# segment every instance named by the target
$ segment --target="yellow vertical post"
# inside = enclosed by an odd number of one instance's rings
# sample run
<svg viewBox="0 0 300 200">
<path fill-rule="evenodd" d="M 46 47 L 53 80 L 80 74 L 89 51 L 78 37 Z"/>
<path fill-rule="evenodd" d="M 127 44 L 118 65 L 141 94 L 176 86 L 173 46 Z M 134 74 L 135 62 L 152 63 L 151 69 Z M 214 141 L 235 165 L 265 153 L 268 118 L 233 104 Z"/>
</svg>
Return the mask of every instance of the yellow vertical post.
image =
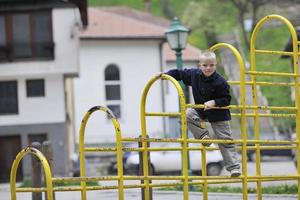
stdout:
<svg viewBox="0 0 300 200">
<path fill-rule="evenodd" d="M 187 145 L 187 138 L 186 113 L 185 111 L 186 107 L 184 94 L 180 85 L 174 78 L 170 76 L 165 74 L 161 74 L 150 79 L 150 80 L 146 85 L 142 93 L 140 108 L 141 125 L 143 145 L 142 144 L 143 154 L 143 166 L 144 176 L 146 177 L 144 182 L 145 186 L 145 200 L 149 200 L 150 196 L 150 189 L 148 175 L 149 177 L 148 168 L 148 153 L 147 140 L 146 115 L 146 98 L 149 90 L 153 83 L 159 79 L 170 80 L 176 88 L 179 96 L 180 104 L 181 121 L 182 141 L 182 168 L 184 180 L 183 185 L 183 190 L 184 200 L 188 200 L 188 194 L 189 190 L 188 185 L 188 171 L 187 152 L 188 154 Z"/>
<path fill-rule="evenodd" d="M 80 177 L 86 177 L 86 173 L 85 158 L 84 140 L 85 130 L 87 122 L 90 116 L 93 111 L 93 110 L 90 109 L 84 116 L 81 122 L 79 133 L 79 150 L 80 168 Z M 85 200 L 87 199 L 86 194 L 86 183 L 85 181 L 81 181 L 81 200 Z"/>
<path fill-rule="evenodd" d="M 11 200 L 16 200 L 16 176 L 18 167 L 20 162 L 25 155 L 29 153 L 35 155 L 40 161 L 43 167 L 45 175 L 46 187 L 47 195 L 47 199 L 49 200 L 53 200 L 53 192 L 52 179 L 52 175 L 50 167 L 48 162 L 44 155 L 38 150 L 34 148 L 30 147 L 26 147 L 28 148 L 25 148 L 18 153 L 12 165 L 10 176 L 10 184 Z"/>
<path fill-rule="evenodd" d="M 116 147 L 117 155 L 118 185 L 118 189 L 119 199 L 122 200 L 124 199 L 124 185 L 123 164 L 122 142 L 121 131 L 119 123 L 114 115 L 110 110 L 105 107 L 99 106 L 95 106 L 90 109 L 87 112 L 83 118 L 81 124 L 80 128 L 79 145 L 80 167 L 80 176 L 82 177 L 86 177 L 85 155 L 85 148 L 84 143 L 85 129 L 88 121 L 92 113 L 99 110 L 104 111 L 108 116 L 108 118 L 112 120 L 115 129 L 116 135 Z M 86 200 L 86 181 L 81 181 L 81 198 L 82 200 Z"/>
<path fill-rule="evenodd" d="M 141 126 L 142 136 L 142 150 L 143 160 L 142 158 L 143 166 L 143 176 L 146 177 L 147 177 L 144 181 L 145 188 L 144 193 L 144 200 L 150 200 L 150 189 L 148 175 L 149 177 L 148 160 L 148 147 L 146 139 L 147 139 L 147 135 L 146 118 L 145 119 L 146 111 L 146 99 L 149 89 L 156 79 L 157 78 L 152 78 L 147 84 L 144 89 L 142 95 L 140 107 Z"/>
<path fill-rule="evenodd" d="M 117 158 L 117 168 L 118 182 L 118 186 L 119 200 L 123 200 L 124 198 L 124 183 L 123 164 L 123 157 L 122 144 L 122 140 L 120 127 L 119 123 L 111 111 L 107 110 L 110 114 L 108 115 L 112 116 L 112 121 L 114 125 L 116 133 L 116 140 Z"/>
<path fill-rule="evenodd" d="M 203 148 L 201 150 L 201 158 L 202 172 L 202 176 L 207 176 L 206 161 L 206 149 L 204 145 L 202 146 Z M 203 200 L 208 200 L 208 188 L 207 179 L 204 179 L 203 182 Z"/>
<path fill-rule="evenodd" d="M 236 59 L 238 63 L 240 72 L 240 102 L 239 102 L 241 106 L 240 112 L 241 116 L 240 119 L 241 125 L 242 149 L 242 172 L 243 180 L 243 200 L 246 200 L 248 195 L 248 190 L 247 192 L 248 187 L 247 184 L 248 180 L 247 175 L 247 140 L 246 119 L 246 101 L 245 103 L 246 94 L 245 89 L 246 91 L 245 76 L 245 68 L 243 60 L 240 54 L 236 48 L 229 44 L 224 43 L 220 43 L 215 45 L 210 48 L 213 52 L 214 51 L 220 48 L 226 48 L 230 50 L 232 52 Z"/>
<path fill-rule="evenodd" d="M 255 44 L 257 33 L 258 30 L 261 24 L 259 23 L 258 23 L 252 33 L 250 41 L 250 59 L 251 71 L 256 71 L 256 59 Z M 261 169 L 260 150 L 260 144 L 258 143 L 255 144 L 256 150 L 255 148 L 256 160 L 256 174 L 257 176 L 261 176 Z M 259 135 L 259 121 L 258 110 L 256 109 L 253 111 L 254 115 L 254 138 L 255 140 L 259 140 L 260 136 Z M 254 106 L 258 106 L 257 87 L 256 80 L 256 76 L 255 74 L 251 75 L 251 76 L 253 84 L 252 85 L 252 90 L 253 104 Z M 257 189 L 258 199 L 261 200 L 262 198 L 262 188 L 261 179 L 257 179 L 256 184 L 257 182 Z"/>
</svg>

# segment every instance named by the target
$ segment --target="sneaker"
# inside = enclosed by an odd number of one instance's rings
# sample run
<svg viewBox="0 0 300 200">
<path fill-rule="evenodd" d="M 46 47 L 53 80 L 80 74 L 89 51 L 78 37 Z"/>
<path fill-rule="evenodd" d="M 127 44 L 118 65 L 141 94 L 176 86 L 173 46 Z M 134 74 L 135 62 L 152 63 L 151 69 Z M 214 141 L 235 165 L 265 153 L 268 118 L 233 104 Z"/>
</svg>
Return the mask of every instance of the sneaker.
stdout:
<svg viewBox="0 0 300 200">
<path fill-rule="evenodd" d="M 210 140 L 211 138 L 206 134 L 204 135 L 199 139 L 204 140 Z M 211 145 L 211 143 L 202 143 L 202 145 L 207 147 Z"/>
<path fill-rule="evenodd" d="M 240 169 L 233 169 L 230 171 L 231 177 L 237 177 L 241 176 L 241 174 Z"/>
</svg>

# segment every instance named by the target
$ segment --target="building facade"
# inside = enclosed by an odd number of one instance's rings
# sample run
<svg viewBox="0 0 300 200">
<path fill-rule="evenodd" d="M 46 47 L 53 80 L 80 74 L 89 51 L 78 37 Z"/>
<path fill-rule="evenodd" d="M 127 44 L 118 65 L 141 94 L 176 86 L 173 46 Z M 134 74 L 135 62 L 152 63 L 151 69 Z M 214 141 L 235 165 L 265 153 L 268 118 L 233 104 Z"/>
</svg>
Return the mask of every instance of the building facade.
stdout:
<svg viewBox="0 0 300 200">
<path fill-rule="evenodd" d="M 82 17 L 86 19 L 79 10 L 77 5 L 71 2 L 54 0 L 49 0 L 45 1 L 0 1 L 1 6 L 0 15 L 0 153 L 0 181 L 8 181 L 10 169 L 13 160 L 17 153 L 23 148 L 29 145 L 34 141 L 42 142 L 49 139 L 53 144 L 54 166 L 53 170 L 54 174 L 66 175 L 70 169 L 69 154 L 73 151 L 74 141 L 71 140 L 69 129 L 70 125 L 67 102 L 66 80 L 78 75 L 79 65 L 78 48 L 78 30 L 82 23 Z M 25 176 L 29 175 L 31 171 L 30 162 L 30 158 L 25 157 L 22 163 L 22 169 L 18 173 L 18 179 L 20 180 Z"/>
</svg>

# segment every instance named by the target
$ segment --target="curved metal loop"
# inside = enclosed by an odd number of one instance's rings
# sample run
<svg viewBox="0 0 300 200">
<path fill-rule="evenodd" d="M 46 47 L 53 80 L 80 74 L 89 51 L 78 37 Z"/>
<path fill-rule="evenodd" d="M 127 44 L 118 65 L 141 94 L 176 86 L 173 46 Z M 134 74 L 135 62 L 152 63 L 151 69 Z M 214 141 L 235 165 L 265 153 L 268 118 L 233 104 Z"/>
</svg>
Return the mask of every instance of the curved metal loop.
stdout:
<svg viewBox="0 0 300 200">
<path fill-rule="evenodd" d="M 79 133 L 80 134 L 79 139 L 79 146 L 80 168 L 80 176 L 82 177 L 86 177 L 85 155 L 84 139 L 86 126 L 88 121 L 90 117 L 94 112 L 99 110 L 104 112 L 107 114 L 108 118 L 112 120 L 115 129 L 116 135 L 117 157 L 118 175 L 120 179 L 119 184 L 119 199 L 123 199 L 124 198 L 123 193 L 123 162 L 122 143 L 122 139 L 120 125 L 118 121 L 115 116 L 111 110 L 105 107 L 101 106 L 94 106 L 87 111 L 83 118 L 81 122 Z M 81 181 L 81 185 L 82 189 L 81 192 L 81 196 L 82 200 L 86 200 L 86 183 L 85 181 Z"/>
<path fill-rule="evenodd" d="M 163 80 L 170 80 L 177 90 L 179 96 L 180 104 L 180 111 L 181 113 L 185 113 L 186 106 L 185 102 L 185 98 L 184 93 L 180 85 L 176 79 L 166 74 L 159 74 L 159 75 L 152 77 L 148 83 L 146 85 L 142 93 L 141 104 L 140 103 L 141 117 L 141 121 L 142 137 L 146 138 L 147 133 L 146 130 L 145 116 L 146 114 L 146 99 L 149 91 L 151 87 L 156 81 L 160 79 Z M 185 115 L 183 118 L 182 116 L 182 120 L 186 121 Z"/>
<path fill-rule="evenodd" d="M 45 177 L 47 192 L 47 199 L 49 200 L 53 200 L 53 194 L 52 175 L 51 170 L 48 162 L 44 155 L 38 150 L 36 148 L 30 147 L 26 147 L 18 153 L 12 165 L 10 176 L 10 184 L 11 200 L 16 200 L 16 178 L 17 170 L 21 160 L 23 159 L 23 157 L 29 153 L 36 156 L 40 161 L 43 167 L 45 173 Z"/>
<path fill-rule="evenodd" d="M 294 73 L 298 73 L 298 65 L 297 65 L 296 67 L 295 62 L 298 64 L 298 53 L 297 34 L 292 24 L 289 20 L 282 16 L 273 14 L 274 15 L 268 15 L 261 19 L 256 25 L 252 33 L 250 41 L 250 54 L 251 60 L 250 58 L 251 68 L 252 70 L 256 70 L 255 59 L 255 53 L 256 55 L 255 48 L 256 40 L 257 36 L 257 32 L 260 30 L 263 25 L 269 21 L 274 20 L 278 20 L 284 23 L 288 28 L 291 35 L 292 41 L 293 51 L 294 69 Z"/>
<path fill-rule="evenodd" d="M 184 93 L 180 85 L 177 80 L 170 76 L 166 74 L 160 74 L 150 79 L 150 80 L 145 87 L 143 91 L 141 100 L 140 109 L 142 135 L 143 143 L 142 141 L 143 155 L 143 169 L 144 173 L 143 175 L 147 177 L 149 175 L 148 166 L 149 166 L 148 153 L 149 153 L 147 145 L 146 118 L 146 113 L 145 109 L 146 102 L 146 98 L 150 88 L 156 81 L 160 79 L 164 80 L 168 80 L 172 82 L 172 83 L 176 88 L 179 96 L 180 106 L 181 121 L 182 143 L 182 173 L 184 177 L 183 183 L 183 187 L 184 199 L 187 200 L 188 198 L 188 161 L 187 156 L 188 158 L 187 143 L 187 134 L 186 111 L 186 106 Z M 149 179 L 144 180 L 145 188 L 145 200 L 149 200 L 150 196 L 150 192 Z"/>
</svg>

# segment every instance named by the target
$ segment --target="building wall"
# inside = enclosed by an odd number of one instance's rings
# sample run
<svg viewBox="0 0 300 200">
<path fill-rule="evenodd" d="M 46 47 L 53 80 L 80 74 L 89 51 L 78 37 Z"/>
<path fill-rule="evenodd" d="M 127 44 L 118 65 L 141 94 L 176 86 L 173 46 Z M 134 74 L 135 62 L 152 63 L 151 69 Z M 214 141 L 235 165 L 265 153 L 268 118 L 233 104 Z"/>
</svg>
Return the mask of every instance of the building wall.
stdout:
<svg viewBox="0 0 300 200">
<path fill-rule="evenodd" d="M 53 9 L 52 14 L 53 34 L 53 38 L 55 45 L 54 49 L 55 51 L 55 56 L 54 60 L 46 61 L 36 61 L 16 62 L 0 63 L 0 78 L 23 76 L 30 75 L 28 76 L 36 75 L 61 74 L 72 75 L 78 73 L 78 41 L 77 28 L 73 26 L 80 23 L 80 17 L 77 8 L 56 8 L 58 9 Z"/>
<path fill-rule="evenodd" d="M 122 135 L 136 137 L 141 133 L 140 122 L 140 100 L 143 89 L 151 78 L 160 71 L 160 54 L 158 41 L 129 41 L 111 40 L 93 41 L 81 40 L 80 59 L 80 78 L 74 79 L 74 102 L 76 123 L 75 126 L 78 142 L 78 136 L 81 120 L 88 109 L 96 105 L 106 106 L 105 96 L 104 75 L 105 67 L 110 64 L 115 64 L 120 68 L 121 94 L 121 110 L 122 116 L 120 120 Z M 111 122 L 107 120 L 103 113 L 96 113 L 91 118 L 87 125 L 85 138 L 86 143 L 95 143 L 114 142 L 115 138 L 114 129 Z M 155 84 L 149 93 L 147 100 L 147 107 L 149 111 L 162 112 L 161 88 L 161 84 Z M 158 134 L 162 134 L 162 118 L 151 119 L 148 117 L 149 120 L 147 129 L 149 133 L 153 135 Z"/>
<path fill-rule="evenodd" d="M 67 128 L 71 122 L 66 120 L 66 108 L 65 85 L 64 86 L 65 77 L 70 77 L 78 75 L 79 65 L 79 51 L 78 30 L 80 23 L 80 16 L 77 8 L 56 8 L 52 10 L 52 17 L 53 41 L 55 45 L 54 50 L 54 60 L 34 61 L 18 61 L 14 62 L 0 63 L 0 81 L 16 80 L 18 84 L 18 114 L 10 115 L 0 115 L 0 136 L 21 135 L 21 140 L 22 148 L 28 146 L 28 134 L 34 134 L 47 133 L 47 139 L 53 143 L 54 153 L 54 174 L 65 175 L 70 170 L 69 153 L 74 150 L 70 148 L 73 145 L 69 143 L 73 141 L 68 139 L 68 132 Z M 28 98 L 26 94 L 26 79 L 45 79 L 45 97 L 34 97 Z M 23 165 L 24 175 L 28 175 L 30 171 L 30 164 L 28 159 L 26 158 Z"/>
<path fill-rule="evenodd" d="M 21 135 L 21 144 L 23 148 L 29 145 L 28 135 L 46 134 L 48 140 L 52 142 L 53 152 L 53 164 L 54 162 L 53 169 L 53 173 L 56 175 L 66 175 L 69 170 L 69 163 L 68 158 L 68 146 L 66 142 L 68 137 L 65 123 L 51 123 L 47 124 L 30 124 L 22 125 L 4 126 L 0 126 L 0 131 L 1 135 L 10 136 L 14 136 Z M 31 163 L 30 156 L 25 156 L 23 160 L 23 173 L 25 177 L 31 175 Z"/>
<path fill-rule="evenodd" d="M 57 74 L 58 75 L 38 76 L 17 76 L 14 78 L 2 78 L 1 81 L 8 80 L 16 80 L 18 87 L 18 106 L 19 112 L 15 115 L 0 115 L 0 126 L 13 125 L 39 124 L 44 123 L 64 123 L 66 120 L 66 112 L 64 98 L 64 88 L 63 75 Z M 45 79 L 45 97 L 27 97 L 26 92 L 26 81 L 32 79 Z"/>
</svg>

